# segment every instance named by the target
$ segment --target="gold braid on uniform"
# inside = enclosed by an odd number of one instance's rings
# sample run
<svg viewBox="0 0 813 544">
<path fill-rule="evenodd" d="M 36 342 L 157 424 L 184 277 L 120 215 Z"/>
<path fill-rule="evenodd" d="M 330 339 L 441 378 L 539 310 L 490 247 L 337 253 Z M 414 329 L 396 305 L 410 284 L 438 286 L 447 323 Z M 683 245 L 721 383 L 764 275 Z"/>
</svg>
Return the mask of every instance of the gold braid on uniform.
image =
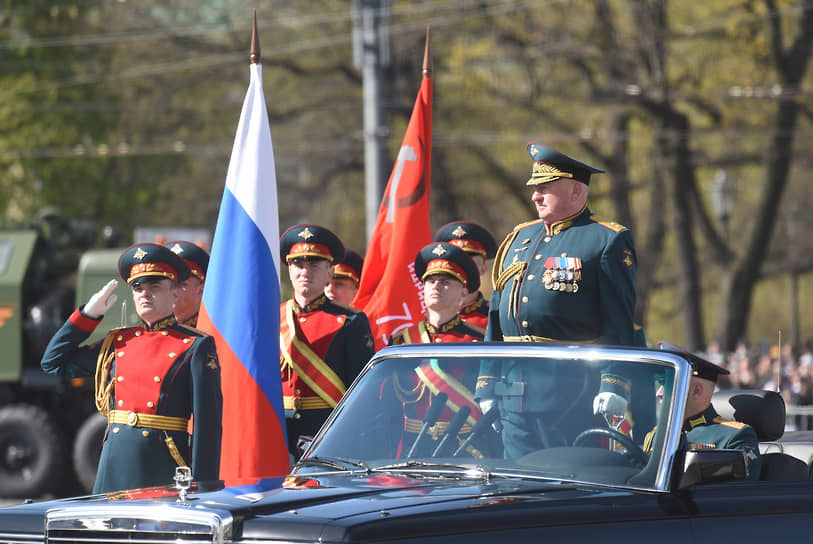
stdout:
<svg viewBox="0 0 813 544">
<path fill-rule="evenodd" d="M 110 377 L 112 365 L 115 359 L 115 350 L 111 349 L 115 336 L 115 331 L 110 331 L 105 338 L 101 346 L 97 362 L 95 377 L 95 402 L 97 410 L 103 415 L 107 416 L 109 412 L 111 398 L 114 386 L 114 382 Z"/>
<path fill-rule="evenodd" d="M 494 260 L 492 271 L 492 284 L 495 290 L 501 291 L 504 284 L 504 281 L 500 286 L 498 279 L 504 275 L 502 270 L 506 255 L 518 233 L 516 229 L 509 233 L 499 247 Z"/>
<path fill-rule="evenodd" d="M 410 389 L 404 388 L 400 383 L 397 373 L 393 372 L 393 376 L 394 390 L 397 398 L 404 404 L 412 404 L 417 403 L 423 395 L 425 388 L 425 383 L 419 380 L 419 383 Z"/>
</svg>

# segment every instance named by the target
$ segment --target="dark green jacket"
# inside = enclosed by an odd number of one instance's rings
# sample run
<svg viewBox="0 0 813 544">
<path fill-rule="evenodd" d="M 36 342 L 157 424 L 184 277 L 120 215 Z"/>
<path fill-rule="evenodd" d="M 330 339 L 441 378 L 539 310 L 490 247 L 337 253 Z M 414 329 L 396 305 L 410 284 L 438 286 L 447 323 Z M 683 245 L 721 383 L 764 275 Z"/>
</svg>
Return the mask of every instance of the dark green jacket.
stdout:
<svg viewBox="0 0 813 544">
<path fill-rule="evenodd" d="M 115 355 L 109 377 L 114 385 L 109 401 L 109 409 L 187 419 L 194 413 L 193 436 L 181 430 L 164 430 L 118 423 L 109 424 L 105 437 L 93 492 L 106 492 L 172 483 L 178 461 L 172 456 L 167 438 L 171 438 L 185 464 L 191 467 L 195 480 L 217 480 L 219 472 L 222 426 L 222 397 L 219 365 L 213 337 L 193 328 L 178 324 L 173 316 L 160 320 L 150 328 L 146 325 L 112 330 L 104 342 L 80 347 L 100 322 L 83 314 L 77 309 L 49 342 L 41 362 L 44 371 L 70 377 L 87 377 L 95 375 L 100 353 L 104 346 L 106 354 Z"/>
</svg>

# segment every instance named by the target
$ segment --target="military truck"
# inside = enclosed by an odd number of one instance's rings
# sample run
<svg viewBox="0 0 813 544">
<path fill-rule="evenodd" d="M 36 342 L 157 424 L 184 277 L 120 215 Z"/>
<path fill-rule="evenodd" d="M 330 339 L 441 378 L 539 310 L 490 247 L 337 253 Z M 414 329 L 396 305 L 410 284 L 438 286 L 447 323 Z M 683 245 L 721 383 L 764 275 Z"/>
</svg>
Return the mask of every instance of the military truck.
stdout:
<svg viewBox="0 0 813 544">
<path fill-rule="evenodd" d="M 43 220 L 54 222 L 54 218 L 43 214 L 36 226 L 0 229 L 0 387 L 0 497 L 38 498 L 46 494 L 65 496 L 91 491 L 107 422 L 95 409 L 93 379 L 67 379 L 44 373 L 40 367 L 41 357 L 49 340 L 76 307 L 85 302 L 110 279 L 118 277 L 117 262 L 123 248 L 89 249 L 97 237 L 87 227 L 63 224 L 58 228 L 42 228 Z M 119 303 L 106 314 L 102 322 L 87 342 L 99 341 L 110 328 L 138 322 L 128 287 L 121 282 L 116 291 Z M 188 232 L 166 229 L 170 239 L 200 239 L 199 231 Z M 136 229 L 135 239 L 141 242 L 145 236 L 155 239 L 153 231 Z M 56 238 L 57 229 L 63 238 Z"/>
</svg>

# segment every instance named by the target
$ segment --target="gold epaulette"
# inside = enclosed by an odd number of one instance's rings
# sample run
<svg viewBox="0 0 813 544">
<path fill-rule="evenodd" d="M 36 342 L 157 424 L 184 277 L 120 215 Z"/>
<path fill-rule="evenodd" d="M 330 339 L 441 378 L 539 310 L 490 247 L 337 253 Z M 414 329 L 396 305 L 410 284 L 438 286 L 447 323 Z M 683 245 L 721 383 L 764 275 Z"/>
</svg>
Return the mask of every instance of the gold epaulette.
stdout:
<svg viewBox="0 0 813 544">
<path fill-rule="evenodd" d="M 362 310 L 360 309 L 338 301 L 332 300 L 331 302 L 339 307 L 351 312 L 352 313 L 356 314 L 361 312 Z"/>
<path fill-rule="evenodd" d="M 747 426 L 747 424 L 740 422 L 726 419 L 721 416 L 718 416 L 714 418 L 713 422 L 719 424 L 732 428 L 737 429 L 741 429 Z"/>
<path fill-rule="evenodd" d="M 208 333 L 195 327 L 178 322 L 177 324 L 179 327 L 189 331 L 190 332 L 199 336 L 205 337 L 210 335 Z"/>
<path fill-rule="evenodd" d="M 612 222 L 602 221 L 596 216 L 591 216 L 590 219 L 595 222 L 615 232 L 619 232 L 623 230 L 627 230 L 627 227 L 616 222 Z"/>
</svg>

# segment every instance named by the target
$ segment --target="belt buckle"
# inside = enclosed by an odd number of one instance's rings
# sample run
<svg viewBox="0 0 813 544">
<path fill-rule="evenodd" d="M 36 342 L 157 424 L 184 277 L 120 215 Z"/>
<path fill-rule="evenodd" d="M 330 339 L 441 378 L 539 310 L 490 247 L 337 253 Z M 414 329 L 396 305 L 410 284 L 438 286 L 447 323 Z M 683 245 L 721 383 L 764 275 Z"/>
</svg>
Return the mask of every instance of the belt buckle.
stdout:
<svg viewBox="0 0 813 544">
<path fill-rule="evenodd" d="M 127 425 L 133 427 L 137 426 L 139 417 L 137 413 L 131 411 L 128 413 L 127 420 Z"/>
</svg>

